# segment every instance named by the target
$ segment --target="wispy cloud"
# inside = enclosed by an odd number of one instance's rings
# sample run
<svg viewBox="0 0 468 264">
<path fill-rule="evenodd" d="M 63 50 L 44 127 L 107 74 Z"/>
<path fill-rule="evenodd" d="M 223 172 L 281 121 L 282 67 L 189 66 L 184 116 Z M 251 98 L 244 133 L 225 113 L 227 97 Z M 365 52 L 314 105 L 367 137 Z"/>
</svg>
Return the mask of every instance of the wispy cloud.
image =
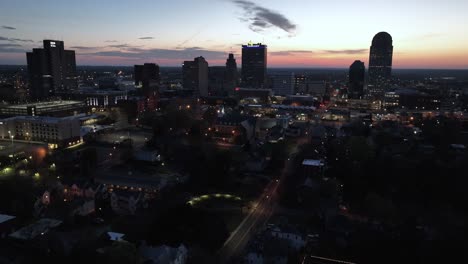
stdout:
<svg viewBox="0 0 468 264">
<path fill-rule="evenodd" d="M 287 50 L 285 51 L 279 51 L 269 52 L 270 55 L 283 56 L 289 56 L 301 54 L 311 54 L 315 52 L 308 50 Z"/>
<path fill-rule="evenodd" d="M 5 47 L 3 48 L 8 47 L 21 47 L 21 46 L 20 44 L 10 43 L 0 43 L 0 47 Z"/>
<path fill-rule="evenodd" d="M 137 46 L 129 44 L 114 44 L 112 45 L 108 45 L 108 47 L 113 48 L 117 48 L 124 49 L 138 47 L 140 46 Z"/>
<path fill-rule="evenodd" d="M 243 22 L 248 22 L 251 30 L 255 32 L 262 32 L 268 28 L 275 27 L 287 32 L 290 36 L 294 35 L 297 28 L 297 25 L 293 23 L 287 18 L 282 14 L 277 12 L 258 5 L 250 1 L 242 0 L 230 0 L 238 6 L 243 9 L 244 12 L 243 17 L 238 18 Z"/>
<path fill-rule="evenodd" d="M 33 40 L 29 39 L 24 39 L 14 38 L 10 38 L 10 41 L 26 42 L 32 42 L 30 43 L 34 42 Z"/>
<path fill-rule="evenodd" d="M 151 40 L 155 38 L 153 37 L 148 36 L 146 37 L 141 37 L 137 39 L 144 40 Z"/>
<path fill-rule="evenodd" d="M 13 38 L 9 38 L 0 36 L 0 40 L 12 42 L 34 42 L 33 40 L 29 39 L 25 39 Z"/>
<path fill-rule="evenodd" d="M 19 47 L 23 47 L 19 44 L 13 43 L 0 43 L 0 53 L 18 53 L 25 52 L 25 50 Z"/>
<path fill-rule="evenodd" d="M 125 58 L 142 59 L 154 58 L 155 59 L 166 59 L 189 60 L 198 56 L 202 56 L 209 60 L 210 59 L 225 59 L 227 55 L 225 52 L 210 50 L 202 49 L 198 47 L 193 47 L 181 49 L 176 48 L 174 49 L 147 49 L 136 47 L 133 47 L 123 50 L 102 51 L 83 53 L 78 55 L 99 56 L 108 56 Z"/>
<path fill-rule="evenodd" d="M 11 26 L 7 26 L 3 25 L 2 28 L 5 29 L 12 30 L 16 30 L 16 28 Z"/>
<path fill-rule="evenodd" d="M 99 49 L 101 47 L 91 46 L 71 46 L 70 48 L 74 49 L 85 50 Z"/>
<path fill-rule="evenodd" d="M 321 51 L 324 53 L 331 54 L 351 54 L 349 55 L 356 54 L 360 54 L 368 52 L 368 49 L 344 49 L 342 50 L 325 50 Z"/>
<path fill-rule="evenodd" d="M 312 54 L 319 55 L 336 54 L 347 55 L 360 54 L 367 53 L 369 49 L 345 49 L 341 50 L 319 50 L 315 51 L 309 50 L 295 50 L 275 51 L 269 52 L 270 55 L 277 56 L 288 56 L 307 55 Z"/>
<path fill-rule="evenodd" d="M 110 43 L 114 43 L 119 41 L 116 40 L 106 40 L 103 42 Z"/>
</svg>

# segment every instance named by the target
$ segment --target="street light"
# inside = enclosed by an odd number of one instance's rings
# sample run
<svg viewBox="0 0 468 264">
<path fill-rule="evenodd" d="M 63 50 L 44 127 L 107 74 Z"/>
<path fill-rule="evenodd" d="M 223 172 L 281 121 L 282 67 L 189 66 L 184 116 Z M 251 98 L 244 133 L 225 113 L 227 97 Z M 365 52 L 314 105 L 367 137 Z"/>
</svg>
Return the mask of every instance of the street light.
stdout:
<svg viewBox="0 0 468 264">
<path fill-rule="evenodd" d="M 12 147 L 14 143 L 13 144 L 13 139 L 14 137 L 11 132 L 12 131 L 8 131 L 8 133 L 11 139 L 11 141 Z"/>
</svg>

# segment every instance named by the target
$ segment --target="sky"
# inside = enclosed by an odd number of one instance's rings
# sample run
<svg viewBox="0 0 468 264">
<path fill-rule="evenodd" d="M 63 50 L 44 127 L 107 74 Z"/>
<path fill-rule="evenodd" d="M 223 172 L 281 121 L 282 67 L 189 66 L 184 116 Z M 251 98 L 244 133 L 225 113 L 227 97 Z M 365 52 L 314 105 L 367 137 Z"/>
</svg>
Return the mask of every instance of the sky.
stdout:
<svg viewBox="0 0 468 264">
<path fill-rule="evenodd" d="M 348 67 L 355 60 L 361 60 L 368 64 L 369 50 L 373 36 L 384 30 L 392 35 L 394 50 L 393 67 L 398 68 L 468 69 L 468 1 L 464 0 L 326 0 L 150 0 L 81 0 L 77 1 L 59 0 L 2 0 L 0 11 L 0 64 L 26 64 L 26 51 L 41 47 L 43 39 L 64 40 L 66 49 L 76 50 L 77 65 L 130 65 L 147 62 L 155 62 L 162 66 L 180 66 L 184 60 L 190 60 L 198 56 L 204 56 L 211 65 L 224 65 L 228 53 L 234 53 L 240 66 L 241 44 L 261 42 L 268 45 L 268 67 L 328 67 L 339 68 Z"/>
</svg>

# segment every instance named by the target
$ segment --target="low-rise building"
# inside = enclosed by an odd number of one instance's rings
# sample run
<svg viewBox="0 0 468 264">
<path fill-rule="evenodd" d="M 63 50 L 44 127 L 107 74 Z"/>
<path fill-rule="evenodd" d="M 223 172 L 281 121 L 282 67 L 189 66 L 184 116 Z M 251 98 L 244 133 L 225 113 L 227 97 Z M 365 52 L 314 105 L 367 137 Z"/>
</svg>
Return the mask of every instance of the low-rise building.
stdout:
<svg viewBox="0 0 468 264">
<path fill-rule="evenodd" d="M 134 215 L 139 207 L 141 207 L 144 199 L 144 193 L 140 192 L 120 190 L 114 190 L 111 194 L 111 207 L 113 211 L 119 214 L 126 215 Z"/>
<path fill-rule="evenodd" d="M 185 264 L 187 261 L 188 253 L 188 249 L 182 244 L 178 247 L 170 247 L 165 245 L 157 247 L 152 247 L 145 244 L 147 243 L 143 243 L 139 248 L 140 255 L 142 259 L 142 262 L 147 263 L 156 263 L 179 264 Z"/>
<path fill-rule="evenodd" d="M 98 90 L 93 87 L 89 88 L 82 88 L 77 91 L 72 91 L 65 93 L 61 94 L 62 97 L 69 99 L 76 100 L 80 100 L 84 103 L 89 107 L 107 107 L 116 106 L 119 100 L 127 100 L 127 92 L 122 90 Z"/>
<path fill-rule="evenodd" d="M 77 115 L 75 114 L 86 112 L 88 108 L 87 109 L 86 103 L 82 101 L 60 100 L 50 101 L 36 102 L 24 104 L 16 104 L 0 105 L 0 116 L 6 117 L 23 116 L 49 116 L 60 117 L 72 115 Z"/>
<path fill-rule="evenodd" d="M 2 214 L 0 214 L 0 238 L 4 238 L 10 233 L 14 230 L 14 223 L 16 219 L 16 217 L 14 216 Z"/>
<path fill-rule="evenodd" d="M 50 148 L 64 147 L 74 145 L 82 142 L 80 135 L 80 123 L 79 119 L 72 117 L 59 118 L 55 117 L 31 116 L 18 116 L 0 120 L 0 138 L 4 139 L 34 141 L 39 141 L 48 143 Z"/>
<path fill-rule="evenodd" d="M 214 127 L 212 130 L 213 135 L 212 135 L 214 139 L 228 143 L 237 144 L 243 144 L 248 140 L 252 140 L 254 136 L 254 125 L 255 121 L 248 116 L 242 115 L 231 114 L 220 117 L 215 121 Z"/>
<path fill-rule="evenodd" d="M 275 75 L 271 76 L 272 84 L 272 88 L 275 95 L 290 95 L 294 94 L 294 89 L 295 83 L 294 74 L 284 74 L 282 75 Z"/>
<path fill-rule="evenodd" d="M 441 106 L 441 100 L 439 96 L 433 95 L 420 91 L 416 89 L 397 89 L 397 90 L 384 93 L 384 99 L 383 106 L 385 109 L 400 108 L 412 110 L 439 110 Z"/>
</svg>

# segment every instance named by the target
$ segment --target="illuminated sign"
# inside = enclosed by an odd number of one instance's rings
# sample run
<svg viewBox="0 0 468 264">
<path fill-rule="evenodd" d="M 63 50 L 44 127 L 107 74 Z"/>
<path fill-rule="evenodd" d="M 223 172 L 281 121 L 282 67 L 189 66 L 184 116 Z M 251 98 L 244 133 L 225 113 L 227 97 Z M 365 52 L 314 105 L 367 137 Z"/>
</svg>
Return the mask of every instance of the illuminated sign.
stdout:
<svg viewBox="0 0 468 264">
<path fill-rule="evenodd" d="M 51 47 L 56 47 L 56 42 L 50 42 Z"/>
<path fill-rule="evenodd" d="M 254 43 L 250 42 L 246 45 L 241 46 L 247 48 L 256 48 L 267 47 L 264 45 L 261 44 L 263 43 L 252 44 Z"/>
</svg>

